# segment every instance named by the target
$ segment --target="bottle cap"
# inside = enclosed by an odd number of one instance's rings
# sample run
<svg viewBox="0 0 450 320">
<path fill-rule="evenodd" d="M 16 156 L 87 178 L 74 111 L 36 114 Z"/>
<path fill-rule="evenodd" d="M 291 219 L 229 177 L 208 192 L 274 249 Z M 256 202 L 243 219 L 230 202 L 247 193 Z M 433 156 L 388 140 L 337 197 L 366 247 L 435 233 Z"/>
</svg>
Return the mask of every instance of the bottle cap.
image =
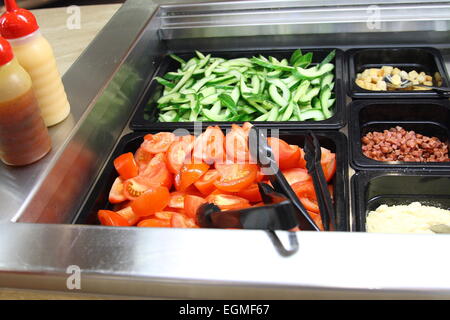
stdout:
<svg viewBox="0 0 450 320">
<path fill-rule="evenodd" d="M 7 40 L 1 37 L 0 38 L 0 66 L 2 66 L 10 62 L 14 57 L 13 51 L 11 46 Z"/>
<path fill-rule="evenodd" d="M 15 39 L 23 37 L 28 35 L 38 30 L 39 27 L 35 18 L 33 14 L 29 11 L 18 7 L 15 0 L 5 0 L 6 11 L 0 18 L 0 33 L 4 38 L 9 39 Z"/>
</svg>

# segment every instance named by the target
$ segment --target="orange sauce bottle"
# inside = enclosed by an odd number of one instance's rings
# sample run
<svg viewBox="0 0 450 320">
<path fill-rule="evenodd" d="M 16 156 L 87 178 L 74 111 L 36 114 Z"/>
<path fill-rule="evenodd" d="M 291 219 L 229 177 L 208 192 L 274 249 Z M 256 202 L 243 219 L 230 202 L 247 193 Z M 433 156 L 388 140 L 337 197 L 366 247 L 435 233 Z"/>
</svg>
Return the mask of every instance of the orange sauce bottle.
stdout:
<svg viewBox="0 0 450 320">
<path fill-rule="evenodd" d="M 19 64 L 13 53 L 11 46 L 4 38 L 0 37 L 0 158 L 6 165 L 19 166 L 26 165 L 35 162 L 45 156 L 51 150 L 51 142 L 47 128 L 41 116 L 40 110 L 32 89 L 32 84 L 30 76 Z"/>
</svg>

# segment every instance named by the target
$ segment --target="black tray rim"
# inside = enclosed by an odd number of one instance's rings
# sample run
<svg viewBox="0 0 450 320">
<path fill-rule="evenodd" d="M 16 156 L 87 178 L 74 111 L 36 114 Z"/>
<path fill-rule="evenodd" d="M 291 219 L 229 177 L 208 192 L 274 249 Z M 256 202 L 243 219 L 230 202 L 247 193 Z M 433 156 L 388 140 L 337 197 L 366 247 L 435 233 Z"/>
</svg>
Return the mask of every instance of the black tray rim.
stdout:
<svg viewBox="0 0 450 320">
<path fill-rule="evenodd" d="M 371 99 L 366 100 L 355 100 L 349 103 L 349 113 L 350 115 L 348 127 L 348 139 L 352 142 L 349 146 L 349 162 L 351 167 L 356 170 L 390 170 L 403 169 L 419 171 L 450 170 L 450 162 L 430 162 L 426 163 L 418 162 L 403 162 L 396 164 L 386 164 L 386 162 L 378 161 L 368 158 L 362 154 L 361 150 L 359 118 L 360 111 L 365 107 L 372 104 L 438 104 L 450 110 L 450 101 L 443 99 L 421 99 L 417 100 L 407 99 L 403 99 L 399 100 L 395 99 L 381 99 L 377 100 Z"/>
<path fill-rule="evenodd" d="M 345 83 L 347 95 L 353 99 L 377 99 L 385 98 L 389 99 L 396 98 L 436 98 L 447 99 L 450 97 L 433 91 L 406 91 L 382 92 L 372 91 L 357 87 L 354 81 L 355 76 L 353 59 L 355 54 L 359 51 L 367 50 L 388 49 L 418 49 L 430 52 L 434 57 L 438 70 L 442 76 L 443 82 L 442 86 L 450 86 L 450 81 L 444 61 L 443 57 L 439 49 L 433 47 L 419 46 L 414 47 L 412 46 L 401 47 L 385 46 L 379 46 L 375 47 L 352 48 L 344 52 L 344 59 L 346 63 Z"/>
<path fill-rule="evenodd" d="M 362 215 L 367 215 L 367 212 L 362 212 L 363 207 L 362 203 L 365 203 L 365 188 L 370 180 L 383 176 L 407 176 L 430 177 L 446 177 L 450 178 L 450 171 L 425 171 L 403 170 L 395 170 L 371 171 L 366 170 L 362 171 L 358 171 L 350 178 L 351 202 L 351 213 L 352 223 L 351 228 L 352 232 L 366 232 L 365 227 L 361 219 Z"/>
<path fill-rule="evenodd" d="M 331 118 L 320 121 L 276 121 L 272 122 L 262 121 L 247 121 L 260 127 L 272 127 L 274 126 L 291 130 L 305 130 L 309 129 L 326 130 L 337 130 L 343 128 L 347 123 L 346 93 L 345 84 L 344 50 L 336 47 L 327 47 L 323 48 L 311 47 L 294 47 L 290 48 L 282 47 L 284 48 L 261 49 L 229 50 L 211 51 L 205 50 L 201 52 L 205 54 L 223 54 L 236 52 L 241 53 L 267 54 L 280 53 L 291 53 L 298 48 L 303 51 L 330 52 L 336 49 L 335 64 L 335 86 L 334 91 L 336 98 L 336 112 Z M 133 131 L 162 130 L 166 130 L 172 126 L 189 129 L 194 128 L 195 122 L 149 122 L 142 125 L 142 111 L 149 99 L 155 91 L 158 85 L 154 79 L 158 75 L 163 64 L 170 53 L 179 54 L 192 54 L 192 51 L 168 51 L 158 58 L 157 68 L 149 77 L 146 84 L 133 108 L 135 110 L 129 123 L 129 129 Z M 241 121 L 227 122 L 209 122 L 196 122 L 205 128 L 210 125 L 228 126 L 229 128 L 233 124 L 241 124 L 245 123 Z"/>
</svg>

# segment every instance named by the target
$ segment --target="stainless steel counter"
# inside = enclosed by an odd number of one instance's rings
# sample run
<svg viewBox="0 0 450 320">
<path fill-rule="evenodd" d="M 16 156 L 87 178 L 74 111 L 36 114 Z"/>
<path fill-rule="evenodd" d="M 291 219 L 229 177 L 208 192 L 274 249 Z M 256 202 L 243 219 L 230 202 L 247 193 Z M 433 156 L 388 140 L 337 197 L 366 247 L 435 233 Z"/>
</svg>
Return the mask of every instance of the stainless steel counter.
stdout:
<svg viewBox="0 0 450 320">
<path fill-rule="evenodd" d="M 134 111 L 132 107 L 165 51 L 253 49 L 257 48 L 328 47 L 333 46 L 345 49 L 351 47 L 389 45 L 426 45 L 442 48 L 448 70 L 450 66 L 450 6 L 449 2 L 429 1 L 425 4 L 417 4 L 413 1 L 347 1 L 247 1 L 156 6 L 142 0 L 128 0 L 63 78 L 73 108 L 71 118 L 51 130 L 55 150 L 41 162 L 25 168 L 0 167 L 0 286 L 66 291 L 66 267 L 77 264 L 82 270 L 82 292 L 150 296 L 203 298 L 256 297 L 290 298 L 309 297 L 431 297 L 435 298 L 450 297 L 449 256 L 444 254 L 450 245 L 450 236 L 395 236 L 354 233 L 299 233 L 300 251 L 289 258 L 278 255 L 265 231 L 183 230 L 155 230 L 132 228 L 119 229 L 71 224 L 117 141 L 127 130 L 128 121 Z M 332 265 L 333 272 L 325 270 Z"/>
</svg>

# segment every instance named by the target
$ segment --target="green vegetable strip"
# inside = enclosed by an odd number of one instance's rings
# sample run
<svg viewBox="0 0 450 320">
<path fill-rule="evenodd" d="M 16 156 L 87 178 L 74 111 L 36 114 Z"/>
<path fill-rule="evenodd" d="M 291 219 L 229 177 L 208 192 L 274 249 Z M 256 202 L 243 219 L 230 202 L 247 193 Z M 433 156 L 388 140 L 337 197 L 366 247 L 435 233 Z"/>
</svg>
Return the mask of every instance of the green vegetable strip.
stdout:
<svg viewBox="0 0 450 320">
<path fill-rule="evenodd" d="M 334 65 L 330 63 L 335 55 L 335 51 L 330 52 L 321 62 L 314 67 L 310 67 L 314 55 L 310 52 L 303 54 L 301 50 L 297 48 L 288 59 L 284 58 L 280 60 L 272 56 L 267 57 L 237 58 L 227 60 L 195 51 L 195 56 L 187 61 L 174 54 L 169 56 L 181 64 L 177 72 L 168 72 L 162 77 L 155 77 L 156 81 L 164 87 L 162 96 L 157 100 L 157 107 L 160 112 L 158 120 L 164 122 L 189 121 L 302 121 L 311 120 L 320 121 L 333 116 L 335 99 L 332 90 L 334 86 Z"/>
</svg>

